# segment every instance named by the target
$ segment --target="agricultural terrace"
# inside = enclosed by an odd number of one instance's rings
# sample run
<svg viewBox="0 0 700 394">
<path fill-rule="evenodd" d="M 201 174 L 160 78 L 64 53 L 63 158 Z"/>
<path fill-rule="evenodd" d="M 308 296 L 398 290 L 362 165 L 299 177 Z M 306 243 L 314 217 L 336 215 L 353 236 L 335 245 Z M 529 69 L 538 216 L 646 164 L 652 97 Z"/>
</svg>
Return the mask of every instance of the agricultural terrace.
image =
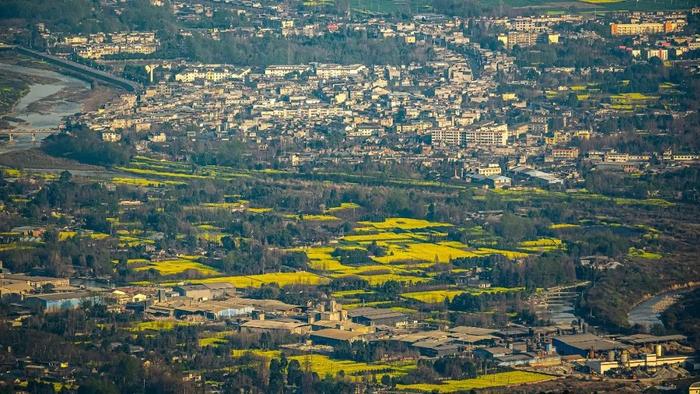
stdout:
<svg viewBox="0 0 700 394">
<path fill-rule="evenodd" d="M 367 221 L 359 222 L 353 233 L 340 237 L 337 246 L 305 247 L 286 249 L 291 252 L 302 252 L 306 254 L 309 268 L 315 273 L 328 278 L 339 278 L 349 276 L 356 276 L 366 280 L 371 286 L 380 285 L 388 281 L 397 281 L 409 284 L 430 283 L 432 274 L 425 270 L 435 263 L 448 263 L 454 259 L 483 257 L 493 255 L 501 255 L 509 259 L 525 258 L 531 254 L 565 249 L 565 245 L 562 240 L 555 238 L 544 238 L 521 242 L 514 250 L 510 250 L 479 246 L 473 246 L 457 241 L 444 240 L 447 236 L 443 229 L 454 226 L 448 223 L 433 222 L 425 220 L 405 218 L 389 218 L 376 222 Z M 344 250 L 362 250 L 367 251 L 370 246 L 382 248 L 383 253 L 368 257 L 377 264 L 349 265 L 337 257 Z M 496 240 L 486 240 L 485 237 L 491 237 L 479 226 L 464 230 L 475 238 L 475 243 L 489 244 L 496 243 Z"/>
<path fill-rule="evenodd" d="M 447 393 L 477 389 L 482 389 L 523 384 L 540 382 L 554 379 L 554 377 L 547 375 L 524 371 L 512 371 L 510 372 L 505 372 L 480 376 L 472 379 L 454 380 L 445 380 L 438 384 L 422 384 L 398 385 L 397 389 L 408 391 L 434 392 Z"/>
</svg>

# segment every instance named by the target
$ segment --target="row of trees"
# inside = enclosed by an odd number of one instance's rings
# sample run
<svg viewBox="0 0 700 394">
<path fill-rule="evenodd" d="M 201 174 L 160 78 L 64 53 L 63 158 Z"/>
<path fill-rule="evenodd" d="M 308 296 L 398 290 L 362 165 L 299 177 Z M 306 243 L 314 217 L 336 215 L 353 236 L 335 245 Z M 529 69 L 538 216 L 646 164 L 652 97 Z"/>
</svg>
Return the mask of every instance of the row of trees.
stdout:
<svg viewBox="0 0 700 394">
<path fill-rule="evenodd" d="M 353 31 L 346 31 L 342 33 L 330 34 L 314 38 L 243 37 L 229 34 L 222 36 L 219 41 L 197 34 L 183 38 L 179 45 L 172 48 L 173 53 L 162 53 L 161 56 L 171 57 L 182 57 L 206 63 L 225 63 L 252 66 L 261 66 L 275 64 L 305 64 L 313 62 L 350 64 L 354 63 L 367 64 L 407 64 L 413 62 L 424 63 L 432 58 L 432 50 L 428 47 L 407 44 L 402 40 L 393 38 L 385 39 L 374 39 Z"/>
</svg>

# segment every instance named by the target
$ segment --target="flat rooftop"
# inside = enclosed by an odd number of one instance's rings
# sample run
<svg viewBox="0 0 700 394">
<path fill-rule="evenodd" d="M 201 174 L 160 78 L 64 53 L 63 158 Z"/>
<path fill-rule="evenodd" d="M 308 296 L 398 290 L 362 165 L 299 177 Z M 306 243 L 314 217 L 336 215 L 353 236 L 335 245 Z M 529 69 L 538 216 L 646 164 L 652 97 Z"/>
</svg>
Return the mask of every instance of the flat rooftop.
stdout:
<svg viewBox="0 0 700 394">
<path fill-rule="evenodd" d="M 571 347 L 586 351 L 590 350 L 599 351 L 604 351 L 622 349 L 628 348 L 628 346 L 616 341 L 610 339 L 599 337 L 592 334 L 587 333 L 583 334 L 560 336 L 553 338 L 553 339 Z"/>
<path fill-rule="evenodd" d="M 675 341 L 685 341 L 688 337 L 681 335 L 673 335 L 657 336 L 646 334 L 637 334 L 633 335 L 617 338 L 622 342 L 634 345 L 640 345 L 661 343 Z"/>
</svg>

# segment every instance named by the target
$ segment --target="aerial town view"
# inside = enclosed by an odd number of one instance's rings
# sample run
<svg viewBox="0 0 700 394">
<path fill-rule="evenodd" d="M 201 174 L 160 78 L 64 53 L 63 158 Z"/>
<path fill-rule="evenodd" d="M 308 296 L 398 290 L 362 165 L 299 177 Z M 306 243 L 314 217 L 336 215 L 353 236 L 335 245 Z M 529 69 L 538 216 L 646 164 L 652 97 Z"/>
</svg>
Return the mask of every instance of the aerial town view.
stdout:
<svg viewBox="0 0 700 394">
<path fill-rule="evenodd" d="M 700 0 L 0 0 L 0 393 L 112 394 L 177 393 L 353 394 L 376 393 L 700 393 Z"/>
</svg>

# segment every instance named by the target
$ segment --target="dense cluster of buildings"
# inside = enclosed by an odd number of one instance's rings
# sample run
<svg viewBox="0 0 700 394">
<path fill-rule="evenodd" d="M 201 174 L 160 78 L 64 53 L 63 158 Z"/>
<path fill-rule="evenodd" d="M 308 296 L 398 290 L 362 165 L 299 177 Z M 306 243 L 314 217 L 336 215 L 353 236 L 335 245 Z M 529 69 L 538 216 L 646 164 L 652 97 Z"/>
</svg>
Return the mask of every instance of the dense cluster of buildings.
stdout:
<svg viewBox="0 0 700 394">
<path fill-rule="evenodd" d="M 157 50 L 159 43 L 154 32 L 124 32 L 120 33 L 98 33 L 87 35 L 70 35 L 62 37 L 60 44 L 64 45 L 70 48 L 79 56 L 86 59 L 100 59 L 109 56 L 124 54 L 148 55 L 153 53 Z"/>
<path fill-rule="evenodd" d="M 0 281 L 4 301 L 13 300 L 15 321 L 20 323 L 32 311 L 38 313 L 54 313 L 93 304 L 103 304 L 115 313 L 140 313 L 146 320 L 186 321 L 190 324 L 206 324 L 222 321 L 242 333 L 270 335 L 302 343 L 306 340 L 308 350 L 326 352 L 358 341 L 385 345 L 389 349 L 399 349 L 397 354 L 387 356 L 401 359 L 469 355 L 501 367 L 526 367 L 551 371 L 581 371 L 602 375 L 609 371 L 644 369 L 651 371 L 667 366 L 683 366 L 691 370 L 700 367 L 682 335 L 653 336 L 648 334 L 600 336 L 589 333 L 585 322 L 532 327 L 510 324 L 501 328 L 484 328 L 467 326 L 439 327 L 411 317 L 403 312 L 371 307 L 359 307 L 348 310 L 331 298 L 299 305 L 288 304 L 277 300 L 246 298 L 229 283 L 183 284 L 168 288 L 141 287 L 133 286 L 114 288 L 109 286 L 89 287 L 55 278 L 5 274 Z M 51 291 L 46 291 L 46 285 L 51 285 Z"/>
<path fill-rule="evenodd" d="M 423 63 L 374 65 L 313 63 L 244 67 L 222 64 L 198 64 L 181 61 L 151 61 L 145 66 L 152 82 L 142 92 L 128 93 L 103 109 L 83 115 L 80 120 L 108 141 L 119 141 L 124 133 L 133 131 L 145 135 L 136 148 L 146 151 L 151 144 L 167 144 L 176 139 L 219 140 L 241 139 L 265 149 L 271 146 L 282 147 L 275 159 L 285 167 L 373 161 L 384 163 L 408 163 L 430 170 L 441 168 L 443 177 L 456 177 L 494 187 L 514 185 L 575 185 L 582 180 L 575 164 L 580 160 L 627 171 L 642 171 L 647 163 L 683 163 L 693 162 L 694 152 L 668 157 L 649 151 L 649 158 L 612 159 L 609 152 L 600 160 L 596 152 L 580 153 L 579 143 L 599 134 L 596 124 L 617 113 L 653 105 L 654 96 L 630 105 L 624 95 L 584 112 L 574 111 L 567 103 L 524 96 L 521 92 L 537 86 L 533 78 L 546 73 L 553 78 L 584 79 L 593 74 L 622 74 L 624 68 L 610 67 L 577 68 L 548 66 L 541 69 L 518 67 L 509 50 L 515 46 L 544 45 L 563 46 L 569 40 L 587 39 L 604 44 L 605 39 L 594 32 L 560 29 L 564 25 L 580 25 L 592 21 L 590 16 L 564 14 L 508 18 L 478 18 L 474 21 L 492 27 L 505 50 L 493 50 L 472 41 L 465 33 L 468 20 L 427 15 L 416 16 L 413 20 L 396 22 L 374 19 L 362 23 L 334 20 L 315 21 L 313 30 L 298 16 L 252 5 L 241 12 L 270 16 L 263 26 L 211 31 L 212 37 L 222 34 L 259 35 L 334 34 L 341 29 L 367 32 L 380 37 L 403 37 L 409 45 L 430 49 L 430 57 Z M 669 61 L 700 46 L 700 37 L 682 35 L 688 18 L 684 12 L 661 13 L 632 13 L 612 19 L 611 35 L 632 34 L 634 46 L 616 48 L 639 58 Z M 126 33 L 120 34 L 65 37 L 65 43 L 78 48 L 96 48 L 108 44 L 157 48 L 158 42 L 153 33 Z M 560 85 L 545 95 L 570 95 L 585 100 L 588 95 Z M 684 117 L 688 115 L 668 107 L 655 109 L 658 116 Z M 476 170 L 498 163 L 498 170 Z M 153 82 L 154 69 L 160 77 Z M 191 14 L 206 17 L 201 11 Z"/>
</svg>

